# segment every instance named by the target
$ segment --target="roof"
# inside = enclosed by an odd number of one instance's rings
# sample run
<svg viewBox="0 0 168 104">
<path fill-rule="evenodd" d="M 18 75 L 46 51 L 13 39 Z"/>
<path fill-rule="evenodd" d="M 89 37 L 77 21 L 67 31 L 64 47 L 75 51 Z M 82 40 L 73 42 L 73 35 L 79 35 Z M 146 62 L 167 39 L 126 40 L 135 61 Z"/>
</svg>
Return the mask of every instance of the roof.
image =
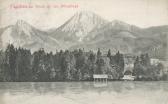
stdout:
<svg viewBox="0 0 168 104">
<path fill-rule="evenodd" d="M 124 73 L 124 75 L 132 75 L 132 71 L 130 70 L 126 70 Z"/>
<path fill-rule="evenodd" d="M 93 78 L 108 78 L 108 75 L 104 74 L 95 74 L 94 73 Z"/>
</svg>

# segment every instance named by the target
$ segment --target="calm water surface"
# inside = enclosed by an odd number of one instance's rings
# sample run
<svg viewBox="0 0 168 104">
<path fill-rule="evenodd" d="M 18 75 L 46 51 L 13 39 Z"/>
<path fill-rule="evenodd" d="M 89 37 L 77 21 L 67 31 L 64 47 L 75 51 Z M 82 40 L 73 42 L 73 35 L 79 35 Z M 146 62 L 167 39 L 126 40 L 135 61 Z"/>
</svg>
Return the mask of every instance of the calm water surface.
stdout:
<svg viewBox="0 0 168 104">
<path fill-rule="evenodd" d="M 92 82 L 37 82 L 18 82 L 0 82 L 0 104 L 168 104 L 168 82 L 108 82 L 108 84 L 96 83 L 96 84 Z"/>
</svg>

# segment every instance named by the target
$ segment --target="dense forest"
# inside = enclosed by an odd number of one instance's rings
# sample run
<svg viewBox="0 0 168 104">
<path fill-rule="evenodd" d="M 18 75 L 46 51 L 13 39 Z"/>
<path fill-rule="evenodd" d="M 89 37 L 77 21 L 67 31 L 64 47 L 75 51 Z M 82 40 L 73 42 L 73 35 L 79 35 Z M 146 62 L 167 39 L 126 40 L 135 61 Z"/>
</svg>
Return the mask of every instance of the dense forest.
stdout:
<svg viewBox="0 0 168 104">
<path fill-rule="evenodd" d="M 118 51 L 115 55 L 111 55 L 111 53 L 110 48 L 107 54 L 103 55 L 100 49 L 98 49 L 97 53 L 91 52 L 93 51 L 86 52 L 82 49 L 78 49 L 73 51 L 65 50 L 66 51 L 61 50 L 54 53 L 50 52 L 51 53 L 46 53 L 43 48 L 38 50 L 33 53 L 32 54 L 30 50 L 22 48 L 16 48 L 11 44 L 9 44 L 6 49 L 5 51 L 0 51 L 0 81 L 86 81 L 93 80 L 93 74 L 108 74 L 112 80 L 120 80 L 124 75 L 124 55 L 122 54 Z M 156 65 L 158 66 L 154 66 L 150 64 L 150 59 L 147 53 L 137 57 L 134 63 L 133 74 L 134 75 L 135 75 L 137 80 L 166 80 L 167 78 L 167 74 L 163 73 L 163 65 L 161 64 Z"/>
</svg>

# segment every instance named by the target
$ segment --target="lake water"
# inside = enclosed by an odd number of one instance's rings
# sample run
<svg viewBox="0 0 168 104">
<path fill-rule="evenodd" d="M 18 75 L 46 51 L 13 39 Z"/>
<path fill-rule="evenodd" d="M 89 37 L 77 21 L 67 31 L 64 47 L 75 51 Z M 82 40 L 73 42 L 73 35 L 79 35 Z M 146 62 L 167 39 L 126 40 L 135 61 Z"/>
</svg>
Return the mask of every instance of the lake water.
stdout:
<svg viewBox="0 0 168 104">
<path fill-rule="evenodd" d="M 0 104 L 168 104 L 168 82 L 119 82 L 115 81 L 117 82 L 108 82 L 107 84 L 88 82 L 35 82 L 0 82 Z"/>
</svg>

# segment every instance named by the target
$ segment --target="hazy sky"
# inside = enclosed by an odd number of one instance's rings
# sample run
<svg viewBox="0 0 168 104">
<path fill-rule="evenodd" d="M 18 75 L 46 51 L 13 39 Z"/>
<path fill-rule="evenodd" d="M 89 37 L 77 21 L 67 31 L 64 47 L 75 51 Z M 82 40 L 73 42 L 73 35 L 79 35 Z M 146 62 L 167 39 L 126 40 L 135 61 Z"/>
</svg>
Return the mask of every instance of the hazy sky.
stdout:
<svg viewBox="0 0 168 104">
<path fill-rule="evenodd" d="M 78 11 L 90 11 L 94 12 L 99 15 L 103 18 L 110 21 L 116 19 L 132 24 L 142 27 L 156 26 L 159 25 L 168 25 L 168 0 L 0 0 L 0 27 L 3 27 L 11 24 L 15 24 L 17 20 L 24 20 L 33 25 L 33 26 L 37 26 L 39 28 L 43 29 L 47 29 L 57 27 L 61 25 Z M 65 8 L 67 7 L 61 8 L 55 8 L 52 6 L 56 5 L 60 6 L 62 4 L 67 5 L 71 4 L 74 5 L 78 5 L 78 7 L 76 8 Z M 14 10 L 13 5 L 21 5 L 19 4 L 26 5 L 30 4 L 34 7 L 33 8 L 21 8 L 15 9 Z M 44 7 L 45 8 L 38 8 L 34 6 L 40 5 L 44 5 L 45 6 L 48 4 L 52 7 L 48 8 Z"/>
</svg>

